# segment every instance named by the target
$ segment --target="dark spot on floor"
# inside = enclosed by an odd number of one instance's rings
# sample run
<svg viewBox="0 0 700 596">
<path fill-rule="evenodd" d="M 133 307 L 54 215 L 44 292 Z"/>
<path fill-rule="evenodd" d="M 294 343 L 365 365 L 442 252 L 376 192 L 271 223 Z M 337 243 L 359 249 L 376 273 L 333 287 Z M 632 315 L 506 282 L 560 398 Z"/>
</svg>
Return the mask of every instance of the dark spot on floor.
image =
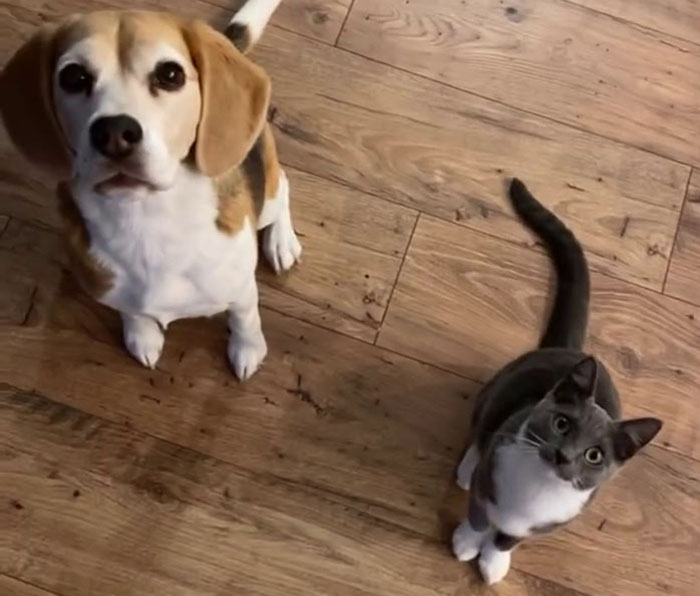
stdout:
<svg viewBox="0 0 700 596">
<path fill-rule="evenodd" d="M 76 489 L 75 489 L 72 494 L 73 497 L 76 498 L 80 497 L 81 495 L 81 494 L 80 490 Z"/>
<path fill-rule="evenodd" d="M 524 19 L 524 16 L 516 7 L 510 6 L 505 8 L 505 12 L 506 16 L 510 21 L 518 23 Z"/>
<path fill-rule="evenodd" d="M 312 20 L 314 24 L 322 24 L 326 23 L 329 19 L 330 18 L 328 14 L 324 12 L 320 11 L 316 12 L 314 12 L 312 16 Z"/>
<path fill-rule="evenodd" d="M 15 499 L 14 499 L 10 501 L 11 506 L 15 509 L 18 510 L 22 510 L 25 508 L 24 507 L 21 502 Z"/>
<path fill-rule="evenodd" d="M 145 493 L 154 500 L 159 503 L 163 504 L 171 502 L 179 501 L 175 494 L 165 485 L 162 483 L 144 476 L 137 479 L 134 483 L 135 488 Z"/>
<path fill-rule="evenodd" d="M 639 359 L 635 352 L 630 348 L 626 346 L 622 346 L 619 351 L 620 357 L 620 361 L 623 368 L 630 371 L 635 371 L 639 368 L 640 364 Z"/>
</svg>

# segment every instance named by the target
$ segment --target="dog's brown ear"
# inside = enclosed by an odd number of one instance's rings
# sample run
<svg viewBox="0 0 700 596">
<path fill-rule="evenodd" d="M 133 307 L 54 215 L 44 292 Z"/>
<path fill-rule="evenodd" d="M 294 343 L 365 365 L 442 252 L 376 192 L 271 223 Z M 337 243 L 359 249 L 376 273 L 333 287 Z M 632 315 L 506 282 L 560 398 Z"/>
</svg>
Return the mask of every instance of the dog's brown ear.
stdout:
<svg viewBox="0 0 700 596">
<path fill-rule="evenodd" d="M 251 149 L 264 125 L 270 94 L 270 82 L 263 70 L 258 67 L 240 53 L 227 38 L 201 21 L 187 24 L 184 32 L 193 62 L 199 73 L 202 105 L 195 146 L 195 162 L 203 173 L 212 177 L 220 175 L 240 164 Z"/>
<path fill-rule="evenodd" d="M 0 75 L 0 112 L 9 135 L 19 150 L 32 162 L 63 176 L 70 172 L 71 157 L 55 113 L 52 96 L 52 72 L 54 64 L 54 42 L 57 26 L 46 26 L 39 31 L 22 46 L 8 62 Z"/>
</svg>

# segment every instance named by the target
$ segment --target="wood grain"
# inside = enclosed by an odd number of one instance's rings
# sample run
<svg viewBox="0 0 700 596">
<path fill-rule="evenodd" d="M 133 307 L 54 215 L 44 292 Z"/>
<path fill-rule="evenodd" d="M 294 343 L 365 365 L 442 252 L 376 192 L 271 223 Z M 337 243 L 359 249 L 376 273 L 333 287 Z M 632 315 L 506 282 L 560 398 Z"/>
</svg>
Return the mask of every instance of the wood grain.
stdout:
<svg viewBox="0 0 700 596">
<path fill-rule="evenodd" d="M 682 214 L 664 291 L 668 294 L 700 305 L 700 171 L 694 169 L 689 182 L 685 203 Z"/>
<path fill-rule="evenodd" d="M 377 344 L 484 382 L 505 363 L 524 351 L 534 348 L 544 327 L 552 272 L 550 263 L 543 253 L 520 248 L 475 232 L 467 233 L 452 224 L 421 216 Z M 653 292 L 634 287 L 602 275 L 593 275 L 592 280 L 592 310 L 588 347 L 606 363 L 617 381 L 628 415 L 657 415 L 666 421 L 657 443 L 700 459 L 697 421 L 700 417 L 700 403 L 696 398 L 700 379 L 700 309 Z"/>
<path fill-rule="evenodd" d="M 450 594 L 462 571 L 460 564 L 446 555 L 441 545 L 377 520 L 361 506 L 300 483 L 280 480 L 263 470 L 250 472 L 37 396 L 5 389 L 0 400 L 0 442 L 3 454 L 0 476 L 4 506 L 0 509 L 3 531 L 0 570 L 71 596 L 111 595 L 116 596 L 255 594 L 268 595 L 336 594 L 346 596 L 365 596 L 398 593 L 414 596 Z M 16 439 L 7 440 L 14 428 L 22 431 Z"/>
<path fill-rule="evenodd" d="M 696 44 L 698 43 L 698 31 L 700 31 L 700 4 L 695 0 L 674 0 L 670 3 L 666 0 L 568 0 L 574 3 L 595 10 L 671 35 L 681 38 Z"/>
<path fill-rule="evenodd" d="M 274 80 L 275 127 L 283 161 L 380 196 L 491 234 L 525 243 L 533 241 L 506 208 L 503 192 L 503 177 L 516 174 L 534 184 L 541 196 L 570 222 L 590 251 L 594 268 L 660 290 L 690 168 L 489 102 L 348 54 L 341 54 L 307 40 L 291 40 L 283 31 L 270 31 L 254 54 L 258 61 L 266 66 Z M 353 86 L 334 75 L 340 67 Z M 298 76 L 306 82 L 300 90 Z"/>
<path fill-rule="evenodd" d="M 0 574 L 0 594 L 11 596 L 57 596 L 55 593 L 47 591 L 10 577 Z"/>
<path fill-rule="evenodd" d="M 334 45 L 351 4 L 351 0 L 283 0 L 273 18 L 272 24 L 281 26 L 286 29 L 311 37 L 330 44 Z"/>
<path fill-rule="evenodd" d="M 341 47 L 493 99 L 634 145 L 691 164 L 700 164 L 700 151 L 694 131 L 700 129 L 700 115 L 695 99 L 700 93 L 700 46 L 597 13 L 561 0 L 515 0 L 505 3 L 482 0 L 437 0 L 428 3 L 399 0 L 356 0 L 340 40 Z"/>
<path fill-rule="evenodd" d="M 3 282 L 3 290 L 0 296 L 0 324 L 26 324 L 36 313 L 35 308 L 43 309 L 52 302 L 57 288 L 61 279 L 64 256 L 63 245 L 59 234 L 50 229 L 27 224 L 17 219 L 12 219 L 7 224 L 4 232 L 0 237 L 0 277 Z"/>
<path fill-rule="evenodd" d="M 261 594 L 300 594 L 314 584 L 319 593 L 380 594 L 400 589 L 406 594 L 447 594 L 462 572 L 433 537 L 431 541 L 383 521 L 365 501 L 348 498 L 345 484 L 330 492 L 302 481 L 276 478 L 267 467 L 254 472 L 217 461 L 198 452 L 145 435 L 128 424 L 117 424 L 49 400 L 34 392 L 17 392 L 6 385 L 0 394 L 0 437 L 8 437 L 11 429 L 22 429 L 16 439 L 4 440 L 0 482 L 8 506 L 0 511 L 7 537 L 2 570 L 55 590 L 80 595 L 98 591 L 113 594 L 183 593 L 216 594 L 223 585 L 243 591 L 256 584 Z M 602 596 L 631 592 L 644 596 L 658 595 L 660 586 L 679 596 L 693 595 L 700 567 L 698 531 L 685 522 L 695 510 L 700 463 L 657 449 L 651 449 L 613 482 L 589 511 L 566 531 L 528 544 L 517 552 L 516 567 L 555 582 L 569 583 Z M 507 594 L 529 594 L 533 584 L 546 593 L 569 595 L 547 583 L 516 574 Z M 652 551 L 643 547 L 650 541 L 658 546 Z M 609 554 L 603 565 L 599 549 Z"/>
<path fill-rule="evenodd" d="M 263 325 L 271 351 L 264 367 L 249 384 L 236 385 L 225 361 L 225 326 L 223 321 L 177 323 L 168 333 L 164 356 L 155 372 L 139 368 L 121 348 L 116 318 L 104 310 L 88 316 L 83 310 L 95 305 L 74 305 L 56 300 L 52 316 L 57 324 L 2 328 L 0 332 L 0 380 L 26 390 L 36 390 L 91 413 L 100 414 L 163 439 L 190 447 L 250 470 L 262 469 L 286 479 L 332 490 L 360 502 L 376 516 L 425 534 L 434 534 L 441 497 L 450 480 L 456 460 L 465 443 L 474 384 L 366 344 L 316 328 L 268 311 L 263 313 Z"/>
<path fill-rule="evenodd" d="M 141 9 L 165 11 L 206 20 L 223 30 L 236 10 L 244 4 L 245 0 L 68 0 L 56 3 L 48 3 L 41 0 L 24 0 L 20 2 L 0 2 L 0 14 L 6 14 L 0 29 L 9 32 L 16 31 L 13 25 L 20 25 L 22 36 L 29 35 L 32 31 L 31 26 L 75 12 L 86 12 L 103 9 Z M 270 21 L 270 26 L 278 27 L 331 44 L 335 43 L 350 6 L 350 0 L 283 0 Z M 2 50 L 11 47 L 13 36 L 0 42 Z"/>
<path fill-rule="evenodd" d="M 302 172 L 289 170 L 294 224 L 304 248 L 302 263 L 284 277 L 277 277 L 261 265 L 262 304 L 308 321 L 373 343 L 382 319 L 417 216 L 415 211 L 370 197 L 362 193 Z"/>
</svg>

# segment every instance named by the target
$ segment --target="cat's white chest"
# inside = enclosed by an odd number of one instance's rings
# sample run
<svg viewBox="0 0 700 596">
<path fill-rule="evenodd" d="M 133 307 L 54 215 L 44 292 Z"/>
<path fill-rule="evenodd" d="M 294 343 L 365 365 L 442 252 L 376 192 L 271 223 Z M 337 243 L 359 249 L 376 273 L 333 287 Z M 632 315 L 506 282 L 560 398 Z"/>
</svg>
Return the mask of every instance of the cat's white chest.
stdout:
<svg viewBox="0 0 700 596">
<path fill-rule="evenodd" d="M 585 491 L 577 490 L 568 482 L 561 480 L 536 452 L 512 444 L 499 447 L 494 457 L 493 479 L 497 504 L 488 503 L 488 516 L 492 523 L 505 533 L 518 537 L 524 537 L 530 534 L 533 528 L 566 522 L 578 515 L 590 497 L 592 490 Z"/>
<path fill-rule="evenodd" d="M 218 198 L 210 179 L 200 175 L 183 171 L 176 185 L 170 190 L 136 198 L 120 198 L 75 197 L 86 220 L 91 243 L 90 254 L 114 274 L 113 285 L 100 301 L 122 312 L 152 316 L 164 324 L 179 318 L 213 315 L 226 309 L 254 273 L 257 262 L 257 241 L 253 222 L 248 221 L 240 231 L 232 235 L 222 233 L 216 226 Z"/>
</svg>

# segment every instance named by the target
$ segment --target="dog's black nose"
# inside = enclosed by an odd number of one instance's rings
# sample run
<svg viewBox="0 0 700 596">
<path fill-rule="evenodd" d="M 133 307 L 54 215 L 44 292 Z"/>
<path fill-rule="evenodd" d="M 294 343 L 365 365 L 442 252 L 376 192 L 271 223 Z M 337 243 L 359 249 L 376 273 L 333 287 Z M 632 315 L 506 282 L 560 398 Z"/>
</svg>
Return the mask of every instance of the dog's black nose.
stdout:
<svg viewBox="0 0 700 596">
<path fill-rule="evenodd" d="M 90 125 L 90 137 L 92 146 L 104 156 L 114 159 L 121 159 L 131 154 L 138 143 L 142 140 L 143 134 L 140 124 L 132 117 L 125 115 L 119 115 L 98 118 Z"/>
</svg>

